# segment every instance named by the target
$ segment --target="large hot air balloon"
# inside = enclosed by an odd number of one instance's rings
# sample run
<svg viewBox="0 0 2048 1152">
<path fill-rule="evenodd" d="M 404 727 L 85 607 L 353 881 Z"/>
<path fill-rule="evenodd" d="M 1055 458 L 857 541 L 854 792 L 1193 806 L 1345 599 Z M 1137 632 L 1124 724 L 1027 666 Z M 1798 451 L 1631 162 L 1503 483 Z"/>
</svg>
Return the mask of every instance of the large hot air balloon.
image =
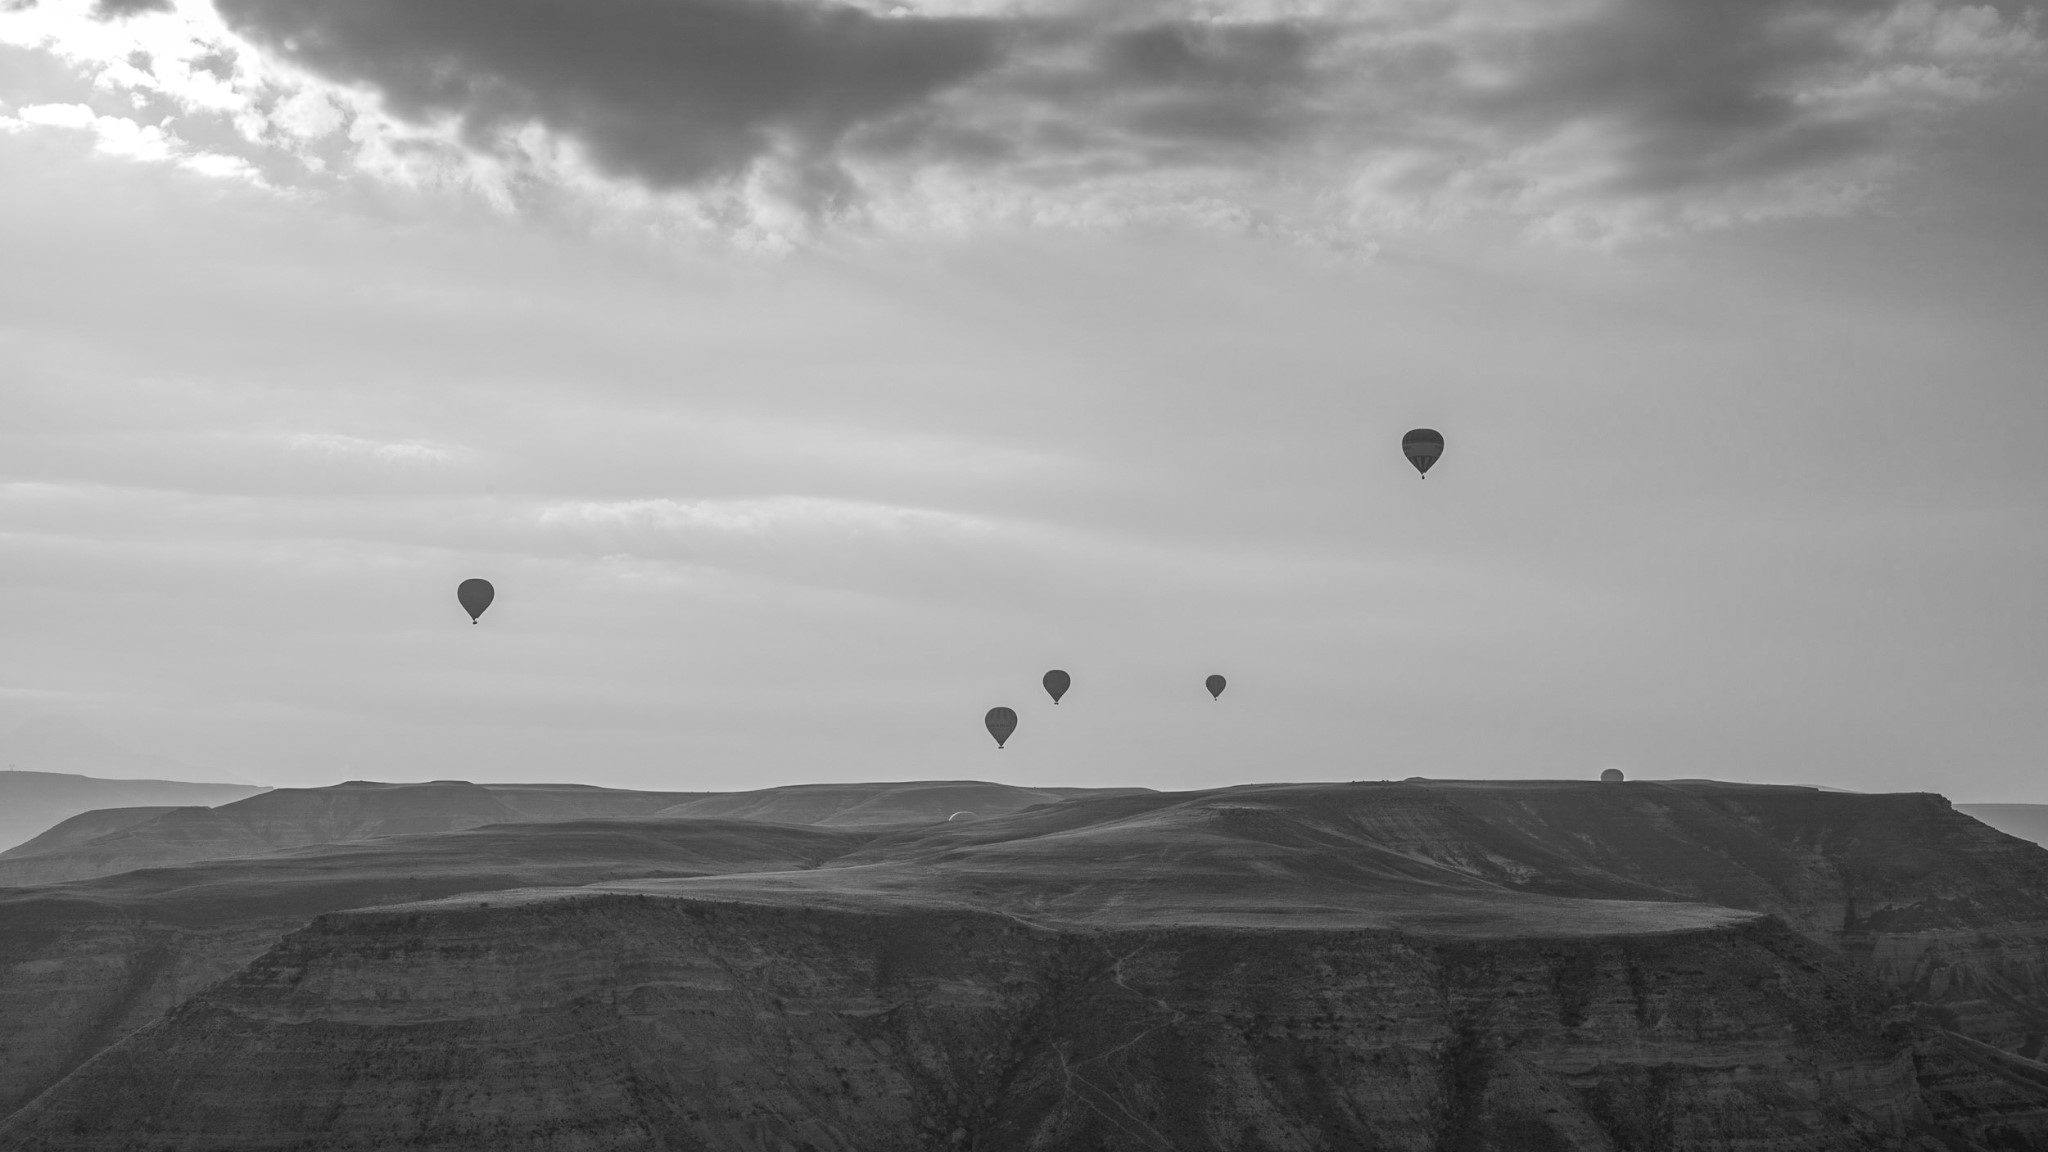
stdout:
<svg viewBox="0 0 2048 1152">
<path fill-rule="evenodd" d="M 1009 707 L 997 706 L 989 710 L 985 717 L 985 724 L 989 732 L 997 741 L 1000 750 L 1008 739 L 1012 735 L 1017 725 L 1017 714 Z"/>
<path fill-rule="evenodd" d="M 1212 674 L 1206 678 L 1205 685 L 1213 698 L 1220 699 L 1220 695 L 1226 686 L 1226 679 L 1221 674 Z"/>
<path fill-rule="evenodd" d="M 494 588 L 489 581 L 479 578 L 472 578 L 463 581 L 458 587 L 457 594 L 461 606 L 471 615 L 473 625 L 494 600 Z"/>
<path fill-rule="evenodd" d="M 1055 669 L 1045 673 L 1042 679 L 1043 685 L 1055 704 L 1059 703 L 1061 698 L 1071 686 L 1071 679 L 1068 673 L 1062 670 Z"/>
<path fill-rule="evenodd" d="M 1433 429 L 1421 428 L 1409 431 L 1402 439 L 1402 452 L 1424 477 L 1429 469 L 1443 453 L 1445 444 L 1442 435 Z"/>
</svg>

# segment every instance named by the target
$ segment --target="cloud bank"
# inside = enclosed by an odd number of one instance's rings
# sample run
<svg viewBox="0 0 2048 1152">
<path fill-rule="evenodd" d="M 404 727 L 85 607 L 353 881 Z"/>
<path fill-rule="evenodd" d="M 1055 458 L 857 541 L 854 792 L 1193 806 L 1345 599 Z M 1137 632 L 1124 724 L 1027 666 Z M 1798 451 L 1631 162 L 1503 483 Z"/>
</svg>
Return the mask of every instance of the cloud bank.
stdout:
<svg viewBox="0 0 2048 1152">
<path fill-rule="evenodd" d="M 5 38 L 59 52 L 91 73 L 100 88 L 182 116 L 205 112 L 233 123 L 242 140 L 310 163 L 412 182 L 463 182 L 510 206 L 570 190 L 620 203 L 659 204 L 710 227 L 835 222 L 912 228 L 988 222 L 1098 224 L 1170 219 L 1358 238 L 1480 215 L 1504 216 L 1543 231 L 1599 237 L 1850 209 L 1869 202 L 1946 112 L 2008 94 L 2047 57 L 2037 5 L 1899 0 L 1251 0 L 1090 5 L 939 0 L 917 5 L 808 0 L 254 0 L 102 0 L 94 10 L 47 0 L 8 14 Z"/>
</svg>

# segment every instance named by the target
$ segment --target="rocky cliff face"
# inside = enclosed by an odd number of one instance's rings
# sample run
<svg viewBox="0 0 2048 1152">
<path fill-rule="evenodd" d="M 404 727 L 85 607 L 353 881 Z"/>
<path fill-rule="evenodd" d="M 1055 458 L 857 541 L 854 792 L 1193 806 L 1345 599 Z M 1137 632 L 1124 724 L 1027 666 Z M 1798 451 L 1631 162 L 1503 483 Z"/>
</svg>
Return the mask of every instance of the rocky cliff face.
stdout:
<svg viewBox="0 0 2048 1152">
<path fill-rule="evenodd" d="M 1890 995 L 1843 961 L 1769 920 L 1700 932 L 1623 939 L 1432 941 L 1374 932 L 1236 930 L 1054 931 L 968 910 L 853 913 L 630 896 L 566 897 L 495 906 L 471 901 L 325 916 L 229 981 L 101 1055 L 0 1129 L 0 1140 L 15 1148 L 833 1149 L 1177 1149 L 1759 1149 L 1939 1148 L 1924 1129 L 1907 1026 Z"/>
</svg>

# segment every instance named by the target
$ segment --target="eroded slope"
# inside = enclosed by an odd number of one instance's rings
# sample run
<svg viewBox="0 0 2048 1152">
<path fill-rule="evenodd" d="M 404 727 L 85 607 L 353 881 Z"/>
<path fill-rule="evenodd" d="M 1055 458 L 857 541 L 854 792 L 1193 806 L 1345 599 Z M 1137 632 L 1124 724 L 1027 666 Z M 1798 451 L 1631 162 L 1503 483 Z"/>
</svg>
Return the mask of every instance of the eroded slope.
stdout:
<svg viewBox="0 0 2048 1152">
<path fill-rule="evenodd" d="M 25 1149 L 469 1149 L 996 1150 L 1595 1149 L 1650 1147 L 1740 1150 L 1931 1147 L 1912 1128 L 1917 1092 L 1904 1028 L 1883 989 L 1799 935 L 1765 921 L 1699 932 L 1574 941 L 1443 941 L 1391 933 L 1174 928 L 1130 931 L 1042 930 L 1001 915 L 960 911 L 851 912 L 658 898 L 568 896 L 514 903 L 467 901 L 326 916 L 226 983 L 100 1056 L 0 1129 L 0 1141 Z"/>
<path fill-rule="evenodd" d="M 320 913 L 336 909 L 432 898 L 457 893 L 635 878 L 809 868 L 858 846 L 867 838 L 860 833 L 721 821 L 644 824 L 589 822 L 510 826 L 300 850 L 297 854 L 142 871 L 52 887 L 0 891 L 0 1115 L 14 1109 L 112 1042 L 245 965 Z"/>
</svg>

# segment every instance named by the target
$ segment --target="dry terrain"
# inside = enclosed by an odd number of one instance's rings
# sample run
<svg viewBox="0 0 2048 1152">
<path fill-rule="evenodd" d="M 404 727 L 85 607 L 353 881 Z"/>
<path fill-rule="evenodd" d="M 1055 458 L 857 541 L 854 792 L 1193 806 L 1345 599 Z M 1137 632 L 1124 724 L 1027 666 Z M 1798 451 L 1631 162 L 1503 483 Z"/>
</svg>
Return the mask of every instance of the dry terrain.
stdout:
<svg viewBox="0 0 2048 1152">
<path fill-rule="evenodd" d="M 419 784 L 390 784 L 356 781 L 325 788 L 276 789 L 220 806 L 146 810 L 133 808 L 83 813 L 0 855 L 0 885 L 44 884 L 191 862 L 261 855 L 310 845 L 349 842 L 411 833 L 454 831 L 491 824 L 648 815 L 702 794 L 645 792 L 576 785 L 481 785 L 453 780 Z"/>
<path fill-rule="evenodd" d="M 1003 810 L 997 785 L 839 786 L 684 801 L 641 815 L 419 832 L 0 890 L 0 1116 L 0 1147 L 31 1149 L 1274 1149 L 1557 1150 L 2048 1149 L 2048 850 L 1996 831 L 1931 794 L 1865 795 L 1718 783 L 1422 782 L 1240 787 L 1189 793 L 1051 793 Z M 976 819 L 944 820 L 965 787 L 987 788 Z"/>
<path fill-rule="evenodd" d="M 66 819 L 95 810 L 139 806 L 208 806 L 228 803 L 262 793 L 267 789 L 251 785 L 198 783 L 148 779 L 106 779 L 59 772 L 17 770 L 0 773 L 0 850 L 13 848 Z"/>
</svg>

